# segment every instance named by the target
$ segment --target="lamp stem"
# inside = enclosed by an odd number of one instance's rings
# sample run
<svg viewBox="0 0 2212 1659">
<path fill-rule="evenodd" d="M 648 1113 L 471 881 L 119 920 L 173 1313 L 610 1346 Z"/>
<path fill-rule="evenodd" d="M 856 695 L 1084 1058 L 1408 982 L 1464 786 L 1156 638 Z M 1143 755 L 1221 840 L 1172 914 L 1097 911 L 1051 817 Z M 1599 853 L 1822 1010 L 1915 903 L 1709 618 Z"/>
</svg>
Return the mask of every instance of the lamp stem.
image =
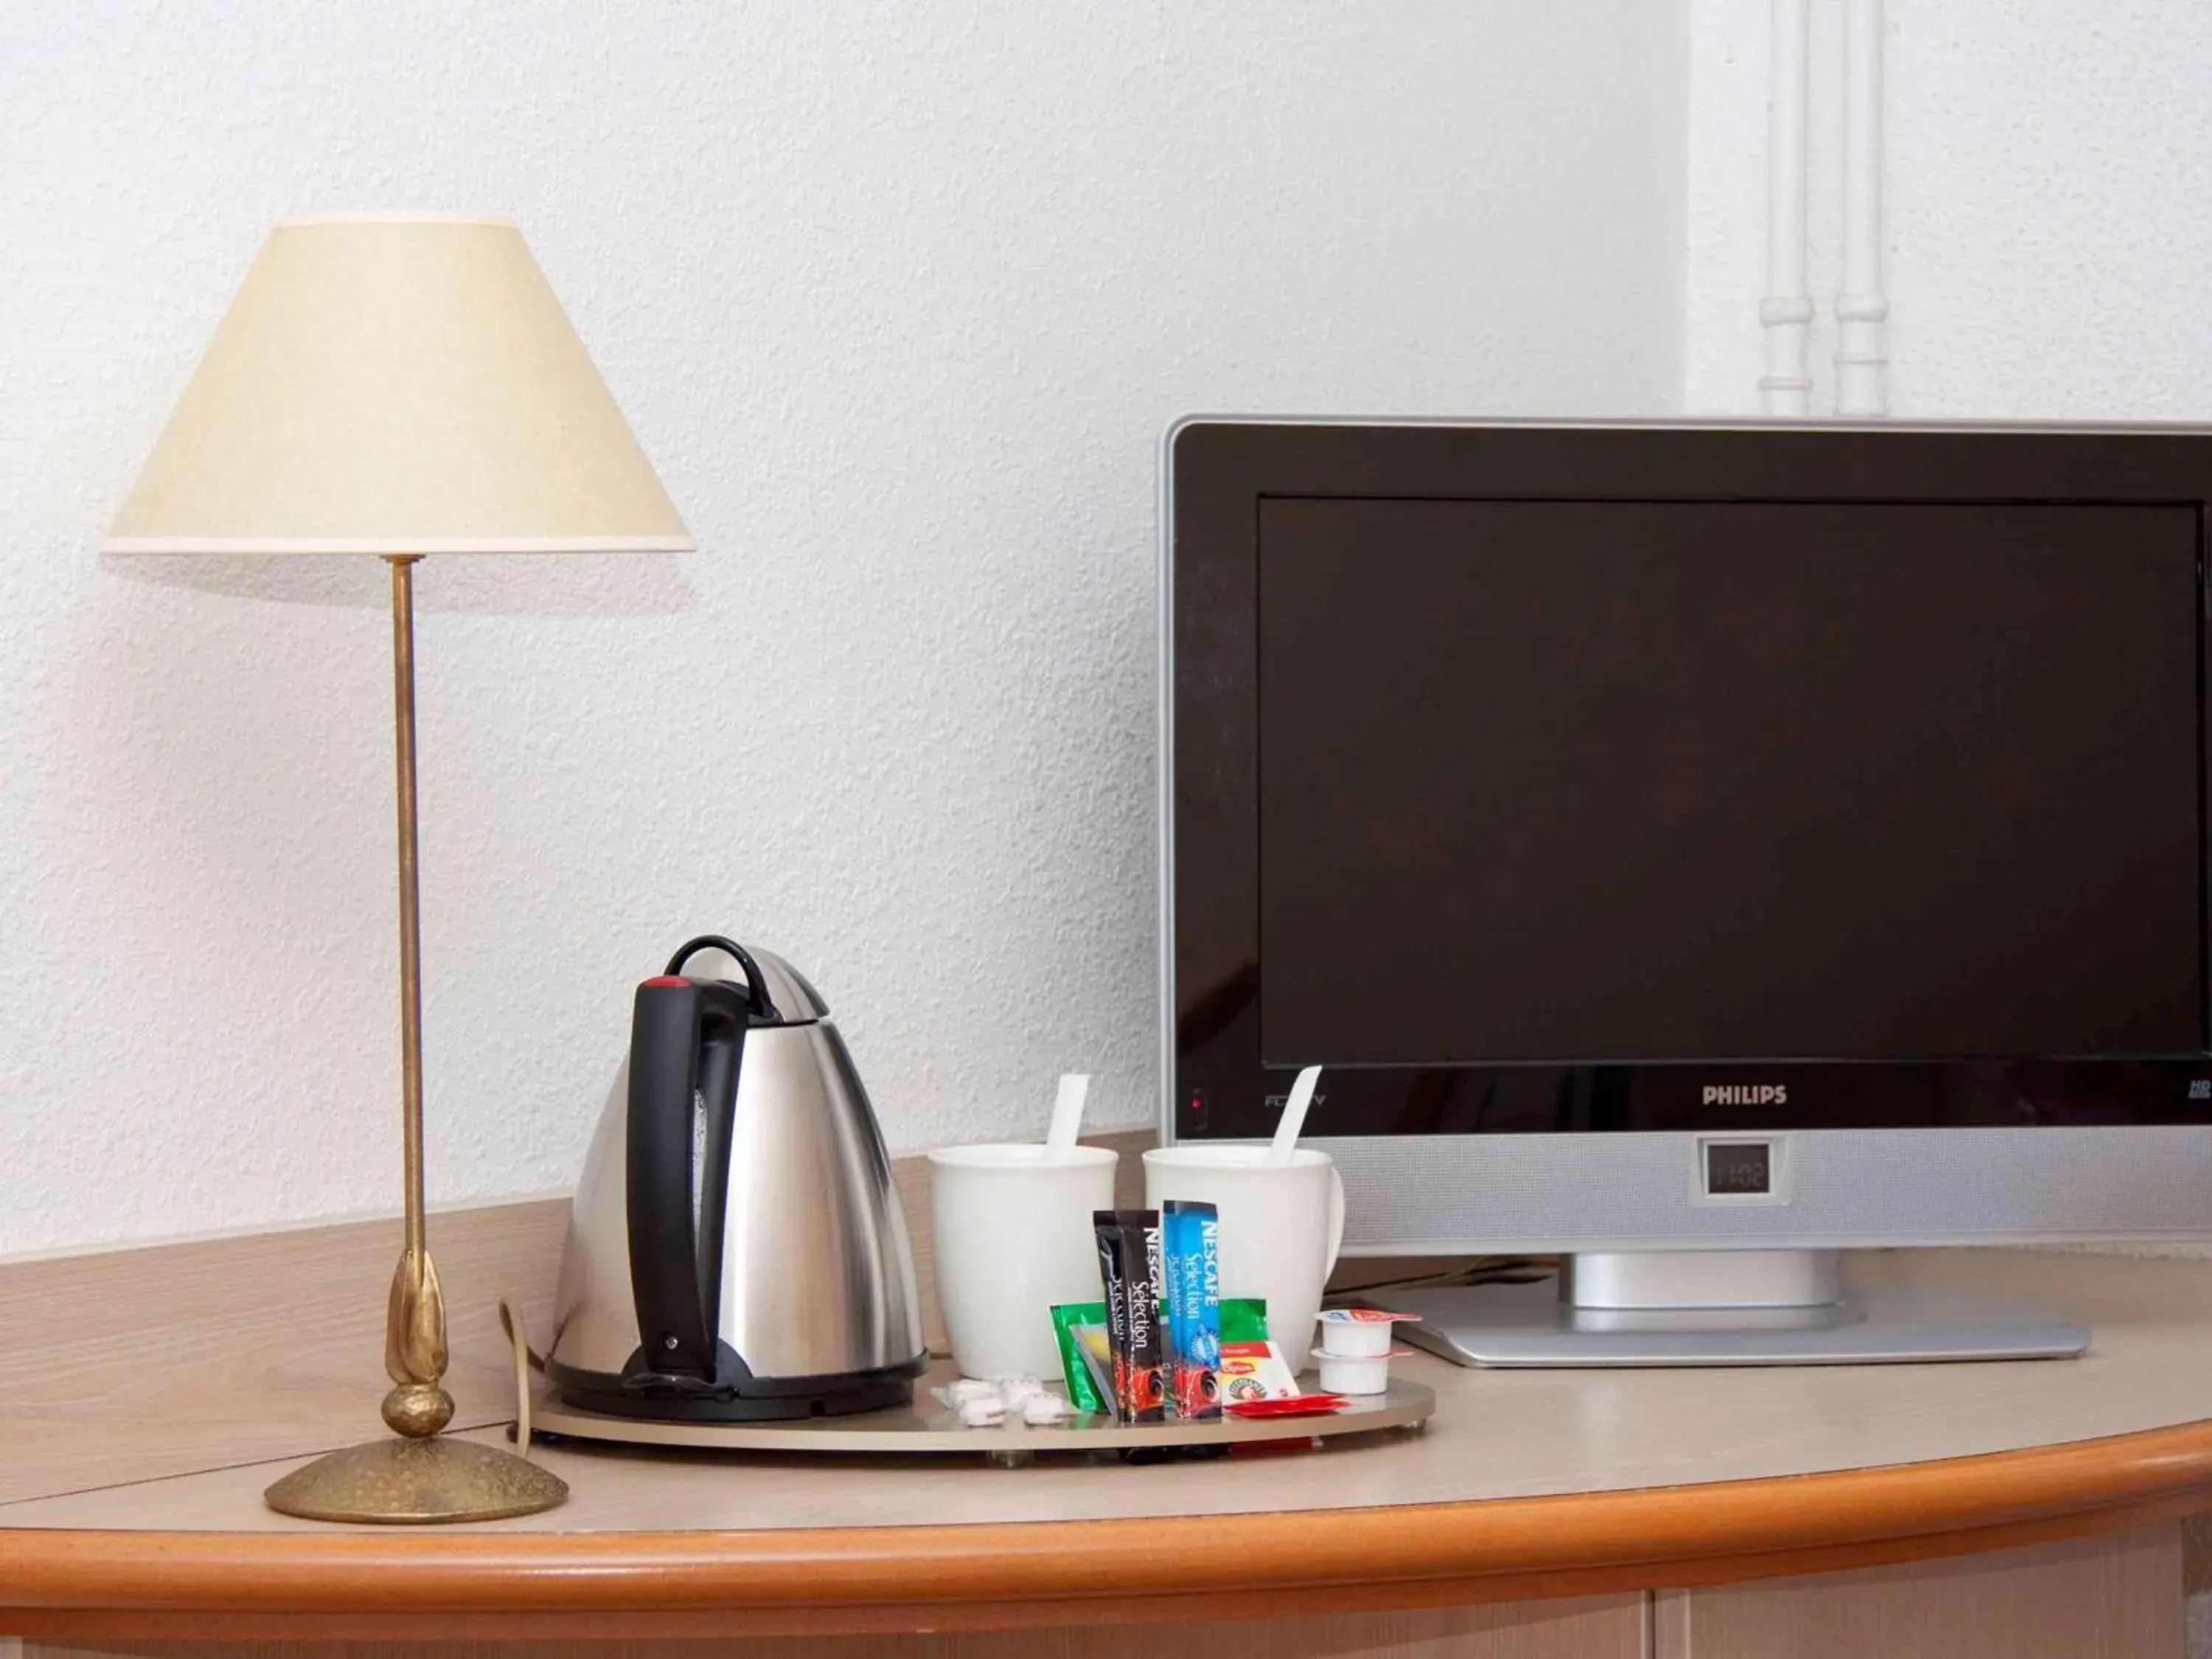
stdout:
<svg viewBox="0 0 2212 1659">
<path fill-rule="evenodd" d="M 419 1257 L 425 1250 L 421 970 L 412 568 L 416 556 L 392 556 L 391 565 L 394 667 L 394 699 L 399 906 L 406 1252 Z"/>
<path fill-rule="evenodd" d="M 454 1402 L 441 1385 L 447 1358 L 446 1319 L 441 1291 L 426 1242 L 420 932 L 412 568 L 420 556 L 386 556 L 392 572 L 394 708 L 399 895 L 405 1245 L 392 1285 L 387 1311 L 386 1369 L 395 1386 L 383 1401 L 382 1414 L 389 1428 L 412 1438 L 434 1435 L 451 1419 Z"/>
</svg>

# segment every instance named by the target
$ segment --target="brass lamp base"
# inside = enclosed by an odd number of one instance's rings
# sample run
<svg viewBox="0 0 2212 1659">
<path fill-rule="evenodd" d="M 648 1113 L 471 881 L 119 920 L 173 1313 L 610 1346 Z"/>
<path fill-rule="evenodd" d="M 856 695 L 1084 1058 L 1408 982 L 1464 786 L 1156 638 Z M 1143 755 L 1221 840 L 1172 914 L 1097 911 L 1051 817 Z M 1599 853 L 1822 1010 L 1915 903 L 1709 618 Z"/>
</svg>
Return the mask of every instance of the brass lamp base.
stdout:
<svg viewBox="0 0 2212 1659">
<path fill-rule="evenodd" d="M 284 1515 L 328 1522 L 418 1524 L 494 1520 L 538 1513 L 564 1502 L 568 1488 L 558 1477 L 505 1449 L 441 1436 L 418 1439 L 391 1437 L 328 1454 L 283 1477 L 267 1489 L 264 1501 Z"/>
</svg>

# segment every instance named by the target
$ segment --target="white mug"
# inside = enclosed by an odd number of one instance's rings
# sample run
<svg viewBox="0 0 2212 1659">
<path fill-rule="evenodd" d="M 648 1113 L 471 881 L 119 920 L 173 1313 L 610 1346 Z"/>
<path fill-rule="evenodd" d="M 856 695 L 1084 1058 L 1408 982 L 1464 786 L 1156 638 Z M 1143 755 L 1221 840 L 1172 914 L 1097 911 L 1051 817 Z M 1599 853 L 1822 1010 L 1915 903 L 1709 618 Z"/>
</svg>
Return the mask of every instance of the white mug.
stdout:
<svg viewBox="0 0 2212 1659">
<path fill-rule="evenodd" d="M 1167 1199 L 1209 1202 L 1217 1207 L 1220 1294 L 1224 1297 L 1265 1297 L 1270 1335 L 1294 1371 L 1307 1369 L 1326 1282 L 1336 1262 L 1345 1220 L 1341 1180 L 1328 1154 L 1310 1148 L 1296 1148 L 1288 1165 L 1270 1165 L 1266 1146 L 1185 1144 L 1145 1152 L 1146 1204 L 1155 1210 Z"/>
<path fill-rule="evenodd" d="M 1113 1207 L 1117 1154 L 1109 1149 L 1079 1146 L 1057 1152 L 1039 1144 L 981 1144 L 939 1149 L 928 1152 L 936 1285 L 955 1360 L 963 1376 L 985 1379 L 1026 1374 L 1050 1381 L 1061 1371 L 1049 1310 L 1055 1304 L 1097 1302 L 1103 1294 L 1092 1214 Z"/>
</svg>

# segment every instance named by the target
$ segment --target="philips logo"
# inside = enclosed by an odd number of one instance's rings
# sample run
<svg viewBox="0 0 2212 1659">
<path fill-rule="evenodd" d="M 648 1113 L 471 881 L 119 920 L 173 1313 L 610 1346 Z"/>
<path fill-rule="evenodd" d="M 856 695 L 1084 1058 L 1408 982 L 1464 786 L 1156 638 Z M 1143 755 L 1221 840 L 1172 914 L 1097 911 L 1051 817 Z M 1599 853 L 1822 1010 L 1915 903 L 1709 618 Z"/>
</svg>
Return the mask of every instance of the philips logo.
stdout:
<svg viewBox="0 0 2212 1659">
<path fill-rule="evenodd" d="M 1708 1085 L 1702 1087 L 1701 1103 L 1705 1105 L 1753 1106 L 1787 1103 L 1787 1085 Z"/>
</svg>

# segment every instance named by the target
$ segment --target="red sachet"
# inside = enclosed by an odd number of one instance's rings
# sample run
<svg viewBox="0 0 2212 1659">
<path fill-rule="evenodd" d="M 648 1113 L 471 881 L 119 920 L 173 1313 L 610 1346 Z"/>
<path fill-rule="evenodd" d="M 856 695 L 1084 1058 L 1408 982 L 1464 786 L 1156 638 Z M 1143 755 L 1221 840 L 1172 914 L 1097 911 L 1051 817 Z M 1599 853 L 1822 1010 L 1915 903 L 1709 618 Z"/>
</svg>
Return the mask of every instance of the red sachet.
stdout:
<svg viewBox="0 0 2212 1659">
<path fill-rule="evenodd" d="M 1328 1414 L 1343 1408 L 1348 1402 L 1344 1395 L 1330 1393 L 1313 1393 L 1283 1398 L 1233 1402 L 1225 1407 L 1230 1415 L 1241 1419 L 1269 1419 Z"/>
</svg>

